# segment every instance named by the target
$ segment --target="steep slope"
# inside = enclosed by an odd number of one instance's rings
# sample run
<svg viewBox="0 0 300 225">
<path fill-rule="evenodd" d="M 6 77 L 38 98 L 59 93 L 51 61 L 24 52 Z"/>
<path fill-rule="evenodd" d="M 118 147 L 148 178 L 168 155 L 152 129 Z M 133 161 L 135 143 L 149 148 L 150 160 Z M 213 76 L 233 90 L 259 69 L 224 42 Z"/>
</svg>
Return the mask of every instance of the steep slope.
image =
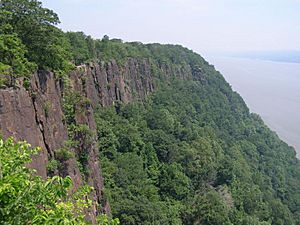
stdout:
<svg viewBox="0 0 300 225">
<path fill-rule="evenodd" d="M 145 99 L 143 104 L 132 104 L 97 109 L 98 138 L 105 185 L 105 194 L 110 202 L 114 216 L 119 217 L 124 224 L 299 224 L 299 197 L 300 177 L 299 162 L 293 149 L 279 139 L 263 122 L 258 115 L 250 114 L 249 110 L 240 96 L 234 92 L 224 78 L 198 55 L 179 46 L 148 45 L 144 47 L 149 49 L 158 63 L 163 62 L 177 65 L 190 65 L 192 73 L 191 79 L 186 80 L 175 78 L 166 82 L 161 75 L 157 83 L 158 90 Z"/>
<path fill-rule="evenodd" d="M 100 44 L 98 59 L 89 59 L 94 63 L 82 64 L 67 76 L 57 76 L 49 72 L 37 72 L 30 81 L 30 85 L 20 80 L 20 87 L 0 89 L 0 130 L 4 137 L 12 136 L 19 140 L 27 139 L 33 146 L 40 146 L 42 150 L 39 156 L 35 158 L 31 166 L 43 177 L 59 174 L 63 176 L 70 175 L 74 181 L 76 187 L 86 183 L 94 187 L 93 197 L 94 207 L 89 213 L 92 221 L 100 211 L 111 212 L 121 219 L 122 224 L 299 224 L 300 180 L 299 162 L 295 157 L 295 151 L 284 143 L 266 127 L 259 117 L 251 114 L 240 96 L 232 91 L 229 85 L 220 74 L 199 55 L 181 46 L 133 43 L 123 43 L 119 40 L 104 40 L 96 43 Z"/>
<path fill-rule="evenodd" d="M 54 74 L 49 72 L 38 72 L 31 78 L 29 87 L 23 84 L 20 79 L 20 87 L 0 89 L 0 130 L 5 139 L 11 136 L 18 140 L 26 140 L 35 147 L 39 146 L 43 150 L 33 160 L 31 167 L 37 170 L 37 174 L 45 178 L 57 174 L 64 176 L 71 175 L 76 188 L 83 184 L 87 183 L 95 188 L 94 201 L 101 205 L 100 210 L 106 212 L 110 211 L 108 203 L 102 200 L 103 181 L 99 161 L 96 136 L 96 127 L 93 110 L 98 106 L 110 106 L 120 102 L 127 103 L 131 101 L 139 101 L 143 99 L 155 89 L 154 75 L 151 68 L 151 63 L 146 59 L 130 59 L 123 65 L 118 65 L 115 60 L 84 65 L 80 66 L 63 79 L 56 79 Z M 192 77 L 191 69 L 187 67 L 175 67 L 163 65 L 160 71 L 167 80 L 174 76 L 185 78 Z M 77 130 L 76 138 L 68 136 L 68 125 L 76 125 L 87 130 Z M 84 148 L 87 160 L 80 165 L 80 154 Z M 85 132 L 90 133 L 90 141 L 85 144 Z M 67 121 L 73 112 L 73 121 Z M 68 150 L 76 157 L 68 156 Z M 95 209 L 91 214 L 96 214 L 99 210 Z M 78 145 L 69 142 L 80 141 Z M 76 131 L 69 129 L 69 134 Z M 58 160 L 60 166 L 56 165 Z M 88 172 L 84 174 L 83 170 Z"/>
</svg>

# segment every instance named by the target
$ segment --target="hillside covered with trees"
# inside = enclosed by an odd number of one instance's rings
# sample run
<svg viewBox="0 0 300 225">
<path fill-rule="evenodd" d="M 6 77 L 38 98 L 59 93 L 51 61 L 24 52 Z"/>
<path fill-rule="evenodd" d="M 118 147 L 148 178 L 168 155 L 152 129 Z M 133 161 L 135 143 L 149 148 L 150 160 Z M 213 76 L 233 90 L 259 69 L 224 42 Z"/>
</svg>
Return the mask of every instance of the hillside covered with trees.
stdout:
<svg viewBox="0 0 300 225">
<path fill-rule="evenodd" d="M 257 225 L 300 225 L 300 164 L 294 149 L 279 139 L 277 135 L 269 129 L 258 115 L 250 113 L 242 98 L 234 92 L 219 72 L 197 53 L 178 45 L 143 44 L 138 42 L 126 43 L 119 39 L 111 39 L 107 36 L 96 40 L 80 32 L 63 32 L 55 26 L 60 22 L 56 13 L 43 7 L 41 3 L 35 0 L 0 0 L 0 89 L 17 88 L 21 83 L 29 90 L 31 75 L 38 70 L 46 70 L 54 72 L 57 79 L 64 84 L 68 84 L 70 71 L 83 64 L 108 62 L 114 59 L 121 68 L 129 59 L 144 59 L 149 62 L 156 86 L 155 92 L 148 95 L 145 99 L 127 104 L 117 100 L 111 107 L 96 106 L 94 113 L 97 127 L 96 138 L 104 181 L 104 198 L 109 202 L 112 216 L 119 219 L 121 224 L 150 224 Z M 32 149 L 25 143 L 14 144 L 12 140 L 0 141 L 0 224 L 86 224 L 85 216 L 90 204 L 88 194 L 91 189 L 87 186 L 70 195 L 72 182 L 68 176 L 64 178 L 54 176 L 56 171 L 61 169 L 61 158 L 73 157 L 71 153 L 75 145 L 82 146 L 78 134 L 92 135 L 88 127 L 75 124 L 75 108 L 80 104 L 90 105 L 91 100 L 72 92 L 71 87 L 65 85 L 65 93 L 63 101 L 65 121 L 68 127 L 69 144 L 60 157 L 56 156 L 47 166 L 49 177 L 47 181 L 35 176 L 34 171 L 26 169 L 25 165 L 30 162 L 30 156 L 38 151 Z M 175 77 L 165 78 L 162 71 L 163 66 L 178 68 L 188 66 L 193 76 L 190 80 Z M 89 173 L 84 166 L 88 160 L 83 153 L 77 161 L 83 174 Z M 104 216 L 99 218 L 99 224 L 118 224 L 118 220 L 111 220 Z"/>
</svg>

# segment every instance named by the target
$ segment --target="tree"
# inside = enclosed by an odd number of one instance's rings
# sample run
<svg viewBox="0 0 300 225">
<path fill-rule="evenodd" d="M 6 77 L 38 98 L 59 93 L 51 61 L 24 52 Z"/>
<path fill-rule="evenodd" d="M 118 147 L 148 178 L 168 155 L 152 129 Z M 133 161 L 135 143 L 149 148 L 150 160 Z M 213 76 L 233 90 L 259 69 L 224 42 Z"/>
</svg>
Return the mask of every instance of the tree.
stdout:
<svg viewBox="0 0 300 225">
<path fill-rule="evenodd" d="M 193 210 L 194 212 L 191 221 L 187 221 L 191 224 L 216 225 L 217 224 L 227 225 L 231 225 L 228 214 L 229 213 L 229 209 L 216 191 L 210 190 L 208 192 L 203 195 L 195 195 L 192 205 Z"/>
<path fill-rule="evenodd" d="M 69 41 L 71 46 L 72 56 L 73 60 L 74 60 L 76 65 L 79 65 L 83 63 L 86 63 L 93 60 L 95 57 L 96 59 L 95 43 L 96 43 L 91 37 L 86 35 L 82 32 L 68 32 L 65 34 Z"/>
<path fill-rule="evenodd" d="M 68 39 L 69 39 L 73 56 L 72 56 L 74 61 L 76 65 L 79 65 L 85 62 L 90 59 L 89 50 L 88 48 L 86 38 L 88 37 L 82 32 L 68 32 L 65 34 Z"/>
<path fill-rule="evenodd" d="M 104 35 L 102 39 L 104 41 L 109 41 L 109 36 L 108 35 Z"/>
<path fill-rule="evenodd" d="M 76 199 L 75 195 L 69 197 L 68 191 L 72 186 L 72 181 L 69 176 L 65 178 L 57 177 L 50 178 L 45 182 L 39 177 L 33 175 L 33 171 L 24 166 L 31 161 L 31 155 L 37 153 L 39 149 L 30 149 L 30 145 L 24 142 L 14 143 L 12 139 L 5 140 L 7 141 L 0 140 L 0 203 L 1 207 L 0 214 L 0 224 L 50 224 L 51 222 L 57 224 L 62 221 L 68 221 L 62 224 L 83 224 L 84 220 L 83 210 L 88 206 L 89 202 L 85 202 L 78 198 Z M 85 191 L 83 195 L 87 195 L 89 191 Z"/>
<path fill-rule="evenodd" d="M 2 0 L 0 4 L 0 15 L 4 15 L 0 25 L 9 25 L 12 27 L 11 32 L 16 34 L 19 37 L 26 48 L 25 57 L 30 61 L 36 63 L 39 69 L 48 69 L 63 72 L 68 71 L 71 67 L 69 62 L 70 56 L 68 52 L 69 44 L 67 40 L 64 36 L 61 30 L 55 27 L 60 21 L 57 14 L 50 10 L 42 7 L 42 3 L 36 0 Z"/>
<path fill-rule="evenodd" d="M 46 181 L 39 177 L 33 175 L 34 171 L 24 166 L 31 162 L 31 156 L 40 150 L 36 148 L 32 149 L 28 143 L 24 142 L 15 143 L 11 138 L 5 141 L 0 138 L 0 224 L 66 224 L 88 224 L 85 220 L 84 211 L 90 206 L 91 202 L 88 197 L 92 187 L 84 186 L 75 193 L 69 194 L 72 187 L 72 181 L 70 177 L 63 178 L 57 176 L 50 178 Z M 109 220 L 104 215 L 99 218 L 99 224 L 118 224 L 118 220 Z"/>
<path fill-rule="evenodd" d="M 2 82 L 5 84 L 9 83 L 9 85 L 13 85 L 17 77 L 25 76 L 25 77 L 29 75 L 33 72 L 36 67 L 34 63 L 29 62 L 25 57 L 26 51 L 24 46 L 19 38 L 14 34 L 2 34 L 0 37 L 0 53 L 1 57 L 0 68 L 0 76 L 2 76 Z M 1 85 L 1 80 L 0 83 Z"/>
</svg>

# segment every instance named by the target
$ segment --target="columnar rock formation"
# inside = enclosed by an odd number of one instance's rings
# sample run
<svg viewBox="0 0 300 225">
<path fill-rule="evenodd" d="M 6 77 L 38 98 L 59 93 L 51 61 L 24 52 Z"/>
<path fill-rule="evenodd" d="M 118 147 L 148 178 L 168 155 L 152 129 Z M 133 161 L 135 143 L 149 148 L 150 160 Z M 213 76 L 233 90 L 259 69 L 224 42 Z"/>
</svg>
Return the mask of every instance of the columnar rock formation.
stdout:
<svg viewBox="0 0 300 225">
<path fill-rule="evenodd" d="M 47 177 L 47 165 L 50 159 L 53 159 L 55 150 L 62 148 L 68 139 L 67 127 L 66 127 L 62 105 L 63 97 L 65 89 L 63 83 L 56 79 L 54 74 L 49 72 L 39 72 L 34 74 L 31 80 L 31 88 L 27 90 L 21 85 L 20 87 L 3 89 L 0 90 L 0 133 L 6 138 L 11 136 L 18 140 L 26 140 L 34 147 L 38 146 L 42 148 L 39 155 L 35 156 L 30 166 L 37 170 L 37 174 L 45 178 Z M 155 90 L 157 85 L 156 78 L 159 77 L 166 82 L 174 77 L 184 79 L 201 78 L 201 70 L 192 70 L 189 66 L 171 65 L 157 65 L 158 71 L 153 71 L 153 65 L 149 60 L 143 59 L 129 59 L 124 65 L 118 65 L 115 60 L 105 63 L 103 62 L 80 66 L 76 70 L 69 74 L 70 85 L 76 92 L 90 100 L 90 104 L 86 108 L 84 113 L 78 113 L 76 116 L 76 123 L 87 125 L 90 129 L 96 133 L 96 127 L 93 110 L 98 106 L 104 107 L 114 105 L 116 101 L 124 103 L 143 100 L 149 94 Z M 76 158 L 69 159 L 66 163 L 65 170 L 62 175 L 68 175 L 72 177 L 76 188 L 86 182 L 90 185 L 94 187 L 93 201 L 103 204 L 103 211 L 109 211 L 109 207 L 107 203 L 103 203 L 102 194 L 103 184 L 97 146 L 96 134 L 93 143 L 89 146 L 87 170 L 90 171 L 84 181 L 76 162 Z"/>
</svg>

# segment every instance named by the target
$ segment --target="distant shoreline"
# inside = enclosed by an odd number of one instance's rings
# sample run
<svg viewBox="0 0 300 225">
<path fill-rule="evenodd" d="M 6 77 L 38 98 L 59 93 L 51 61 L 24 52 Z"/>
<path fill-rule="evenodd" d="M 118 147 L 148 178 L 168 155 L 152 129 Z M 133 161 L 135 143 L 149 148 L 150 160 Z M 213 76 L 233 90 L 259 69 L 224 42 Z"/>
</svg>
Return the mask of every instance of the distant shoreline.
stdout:
<svg viewBox="0 0 300 225">
<path fill-rule="evenodd" d="M 271 130 L 275 131 L 282 140 L 294 147 L 297 153 L 297 157 L 300 158 L 300 91 L 300 63 L 280 62 L 271 60 L 251 59 L 243 57 L 207 57 L 210 63 L 214 65 L 216 69 L 220 71 L 228 82 L 230 83 L 233 89 L 241 95 L 250 109 L 250 111 L 260 115 Z"/>
<path fill-rule="evenodd" d="M 298 60 L 291 60 L 277 59 L 265 58 L 255 57 L 239 56 L 223 56 L 221 57 L 228 58 L 245 59 L 254 60 L 265 61 L 272 62 L 285 63 L 300 64 L 300 59 Z"/>
<path fill-rule="evenodd" d="M 244 59 L 259 60 L 276 62 L 289 63 L 300 63 L 300 50 L 283 50 L 279 51 L 255 51 L 235 52 L 227 52 L 211 54 L 208 54 L 208 56 L 215 57 L 236 58 L 239 59 Z"/>
</svg>

